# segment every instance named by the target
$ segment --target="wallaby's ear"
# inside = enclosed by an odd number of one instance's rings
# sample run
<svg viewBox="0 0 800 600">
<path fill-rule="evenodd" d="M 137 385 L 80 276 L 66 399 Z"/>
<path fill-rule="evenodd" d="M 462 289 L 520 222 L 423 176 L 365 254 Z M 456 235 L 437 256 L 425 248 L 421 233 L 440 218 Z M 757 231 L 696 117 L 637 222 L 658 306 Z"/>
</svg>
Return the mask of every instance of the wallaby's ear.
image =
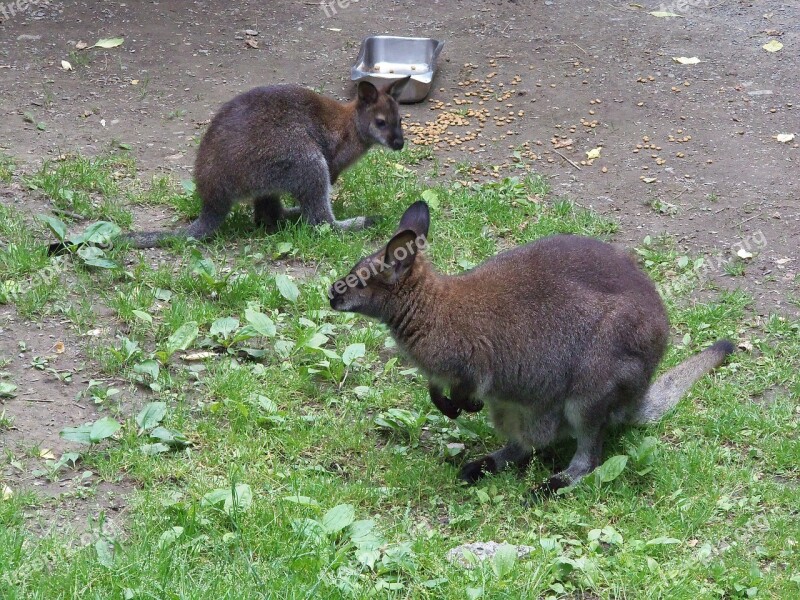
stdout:
<svg viewBox="0 0 800 600">
<path fill-rule="evenodd" d="M 394 100 L 398 101 L 411 79 L 411 76 L 408 76 L 401 79 L 395 81 L 389 85 L 384 89 L 384 92 L 391 96 Z"/>
<path fill-rule="evenodd" d="M 390 271 L 386 274 L 389 282 L 394 283 L 408 271 L 413 264 L 419 251 L 417 243 L 418 235 L 415 231 L 407 229 L 398 233 L 391 239 L 387 245 L 384 259 L 384 263 L 390 266 Z"/>
<path fill-rule="evenodd" d="M 398 227 L 398 231 L 411 230 L 415 232 L 417 236 L 427 237 L 430 221 L 430 214 L 428 206 L 424 201 L 420 200 L 411 205 L 402 216 Z"/>
<path fill-rule="evenodd" d="M 373 104 L 378 101 L 379 93 L 377 88 L 371 83 L 367 81 L 361 81 L 358 85 L 358 99 L 365 104 Z"/>
</svg>

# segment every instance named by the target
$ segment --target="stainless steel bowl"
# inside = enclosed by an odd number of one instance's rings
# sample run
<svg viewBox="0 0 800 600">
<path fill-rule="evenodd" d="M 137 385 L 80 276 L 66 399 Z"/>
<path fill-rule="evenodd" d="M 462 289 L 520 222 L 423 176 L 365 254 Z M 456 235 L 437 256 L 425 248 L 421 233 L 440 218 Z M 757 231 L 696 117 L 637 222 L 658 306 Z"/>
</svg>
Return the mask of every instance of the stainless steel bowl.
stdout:
<svg viewBox="0 0 800 600">
<path fill-rule="evenodd" d="M 428 95 L 436 69 L 436 62 L 444 44 L 434 39 L 387 36 L 372 36 L 365 39 L 362 43 L 356 63 L 351 69 L 351 79 L 356 82 L 366 80 L 378 85 L 385 85 L 396 79 L 409 76 L 412 78 L 399 99 L 400 103 L 412 103 L 421 101 Z"/>
</svg>

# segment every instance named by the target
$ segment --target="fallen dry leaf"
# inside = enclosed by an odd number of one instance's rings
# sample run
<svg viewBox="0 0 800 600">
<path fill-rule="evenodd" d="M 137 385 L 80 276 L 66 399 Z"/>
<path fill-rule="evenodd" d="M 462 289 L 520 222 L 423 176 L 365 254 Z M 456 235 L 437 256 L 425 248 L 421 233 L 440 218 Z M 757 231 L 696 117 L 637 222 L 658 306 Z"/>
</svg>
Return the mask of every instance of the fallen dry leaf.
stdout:
<svg viewBox="0 0 800 600">
<path fill-rule="evenodd" d="M 13 493 L 12 489 L 8 486 L 4 484 L 2 490 L 2 500 L 8 500 L 12 498 L 13 497 Z"/>
<path fill-rule="evenodd" d="M 742 340 L 744 341 L 740 341 L 737 345 L 739 349 L 750 352 L 753 350 L 753 346 L 751 342 L 747 340 Z"/>
<path fill-rule="evenodd" d="M 678 14 L 666 11 L 654 11 L 649 13 L 652 16 L 662 18 L 667 18 L 674 17 L 683 18 L 683 16 Z"/>
<path fill-rule="evenodd" d="M 775 136 L 778 142 L 784 143 L 788 143 L 795 139 L 795 134 L 788 134 L 782 133 L 784 134 L 779 134 Z"/>
<path fill-rule="evenodd" d="M 601 148 L 597 147 L 587 152 L 586 151 L 587 159 L 588 160 L 593 160 L 599 158 L 601 153 Z"/>
<path fill-rule="evenodd" d="M 753 257 L 753 254 L 743 248 L 740 248 L 736 253 L 739 258 L 745 259 L 749 259 Z"/>
<path fill-rule="evenodd" d="M 644 177 L 643 176 L 642 181 L 647 184 L 655 183 L 657 180 L 656 178 L 650 177 Z"/>
<path fill-rule="evenodd" d="M 67 60 L 62 60 L 61 62 L 61 66 L 63 70 L 68 71 L 74 71 L 73 67 L 70 62 L 66 61 Z"/>
<path fill-rule="evenodd" d="M 79 50 L 87 49 L 88 45 L 87 43 L 82 41 L 78 41 L 75 46 L 76 49 Z"/>
<path fill-rule="evenodd" d="M 39 451 L 39 457 L 44 459 L 55 460 L 56 458 L 52 451 L 49 449 L 44 448 Z"/>
<path fill-rule="evenodd" d="M 259 46 L 257 41 L 251 38 L 250 38 L 245 41 L 245 44 L 249 47 L 257 49 Z"/>
<path fill-rule="evenodd" d="M 684 65 L 692 65 L 697 64 L 701 62 L 698 57 L 673 57 L 674 61 Z"/>
<path fill-rule="evenodd" d="M 134 86 L 139 84 L 139 80 L 138 79 L 134 79 L 130 81 L 131 85 L 135 85 Z"/>
<path fill-rule="evenodd" d="M 213 358 L 219 356 L 215 353 L 210 351 L 202 351 L 198 352 L 192 353 L 187 354 L 182 357 L 184 361 L 191 362 L 201 361 L 209 358 Z"/>
<path fill-rule="evenodd" d="M 783 47 L 782 43 L 776 40 L 772 40 L 761 47 L 768 52 L 776 52 L 780 51 Z"/>
<path fill-rule="evenodd" d="M 112 48 L 117 47 L 123 44 L 125 38 L 108 38 L 99 40 L 91 47 L 96 47 L 108 49 Z"/>
<path fill-rule="evenodd" d="M 65 345 L 62 341 L 58 341 L 54 346 L 55 352 L 59 354 L 64 353 L 65 349 Z"/>
<path fill-rule="evenodd" d="M 783 258 L 775 260 L 775 263 L 780 266 L 781 265 L 783 265 L 791 261 L 793 259 L 786 257 L 788 258 Z"/>
</svg>

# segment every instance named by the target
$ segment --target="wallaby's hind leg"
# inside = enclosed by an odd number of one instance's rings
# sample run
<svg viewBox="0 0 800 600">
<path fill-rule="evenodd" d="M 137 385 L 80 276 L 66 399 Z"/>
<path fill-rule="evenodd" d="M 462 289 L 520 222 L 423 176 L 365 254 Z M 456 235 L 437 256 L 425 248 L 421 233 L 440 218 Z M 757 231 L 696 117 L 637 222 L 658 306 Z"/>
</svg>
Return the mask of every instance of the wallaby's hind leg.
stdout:
<svg viewBox="0 0 800 600">
<path fill-rule="evenodd" d="M 327 164 L 321 156 L 316 168 L 299 174 L 299 180 L 303 183 L 295 191 L 295 196 L 299 205 L 302 216 L 310 225 L 316 225 L 327 223 L 336 228 L 343 230 L 357 230 L 372 226 L 376 222 L 376 218 L 362 216 L 341 220 L 336 220 L 332 210 L 330 198 L 331 185 Z"/>
<path fill-rule="evenodd" d="M 284 219 L 284 211 L 279 195 L 266 195 L 264 196 L 256 197 L 253 201 L 254 220 L 257 226 L 262 227 L 269 232 L 275 231 L 279 222 Z"/>
<path fill-rule="evenodd" d="M 584 428 L 579 430 L 576 451 L 566 469 L 551 476 L 545 483 L 535 487 L 532 492 L 534 496 L 545 497 L 554 493 L 559 489 L 573 485 L 596 469 L 599 465 L 601 460 L 605 428 L 604 424 L 589 424 L 585 422 L 581 424 Z"/>
<path fill-rule="evenodd" d="M 217 202 L 204 202 L 200 216 L 187 227 L 185 231 L 185 236 L 200 240 L 210 237 L 220 226 L 230 211 L 232 206 L 231 202 L 227 201 Z"/>
<path fill-rule="evenodd" d="M 257 225 L 264 228 L 269 233 L 275 232 L 281 221 L 288 220 L 292 221 L 299 219 L 301 215 L 301 211 L 299 207 L 292 207 L 288 208 L 284 207 L 278 195 L 266 195 L 255 198 L 253 202 L 254 214 L 254 219 Z"/>
<path fill-rule="evenodd" d="M 474 484 L 484 476 L 502 471 L 509 465 L 514 465 L 523 469 L 527 466 L 530 461 L 532 454 L 532 449 L 523 446 L 515 442 L 511 442 L 499 450 L 472 462 L 468 463 L 462 467 L 459 478 L 469 484 Z"/>
</svg>

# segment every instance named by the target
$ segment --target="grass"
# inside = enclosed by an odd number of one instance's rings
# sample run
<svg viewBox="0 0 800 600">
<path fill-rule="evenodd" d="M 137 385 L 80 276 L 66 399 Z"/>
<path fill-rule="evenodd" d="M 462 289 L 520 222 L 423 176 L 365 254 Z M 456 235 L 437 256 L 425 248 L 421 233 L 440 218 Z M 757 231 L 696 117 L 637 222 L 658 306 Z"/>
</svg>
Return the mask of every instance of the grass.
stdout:
<svg viewBox="0 0 800 600">
<path fill-rule="evenodd" d="M 12 176 L 14 172 L 15 163 L 14 159 L 10 156 L 0 151 L 0 182 L 7 182 L 11 181 Z"/>
<path fill-rule="evenodd" d="M 693 300 L 704 286 L 701 265 L 678 253 L 668 238 L 644 241 L 637 250 L 667 300 L 676 340 L 665 361 L 665 369 L 719 337 L 750 341 L 755 351 L 738 353 L 727 366 L 701 381 L 675 411 L 654 427 L 624 431 L 609 440 L 605 456 L 635 454 L 649 436 L 657 439 L 654 462 L 647 468 L 635 468 L 635 460 L 612 482 L 600 484 L 590 478 L 565 497 L 528 508 L 522 502 L 527 488 L 547 475 L 549 469 L 536 461 L 523 479 L 507 472 L 468 489 L 456 483 L 457 462 L 499 446 L 484 413 L 450 422 L 432 409 L 425 385 L 396 354 L 384 328 L 361 317 L 330 312 L 326 286 L 390 235 L 400 213 L 425 192 L 432 207 L 431 257 L 444 272 L 460 272 L 502 249 L 560 231 L 609 238 L 615 223 L 551 195 L 546 181 L 534 176 L 479 185 L 454 183 L 426 189 L 421 178 L 434 166 L 424 154 L 373 152 L 342 178 L 334 208 L 336 215 L 385 214 L 377 229 L 352 234 L 292 225 L 269 237 L 252 229 L 246 209 L 236 211 L 213 242 L 199 246 L 177 241 L 162 262 L 132 251 L 112 250 L 107 256 L 125 268 L 97 270 L 76 257 L 63 262 L 60 288 L 37 303 L 11 300 L 32 321 L 58 311 L 80 333 L 108 326 L 117 334 L 84 345 L 89 369 L 126 393 L 118 396 L 75 380 L 70 387 L 123 426 L 101 444 L 78 447 L 80 466 L 50 464 L 49 477 L 69 479 L 89 469 L 101 480 L 135 486 L 125 515 L 109 514 L 82 535 L 32 532 L 25 516 L 39 510 L 52 515 L 54 507 L 33 492 L 19 492 L 0 503 L 0 598 L 569 598 L 620 597 L 687 598 L 789 598 L 798 593 L 797 548 L 798 422 L 800 325 L 779 317 L 755 317 L 745 293 L 722 293 L 710 305 Z M 158 179 L 144 189 L 120 189 L 114 171 L 133 172 L 129 159 L 76 159 L 43 168 L 32 180 L 55 199 L 65 189 L 81 191 L 89 204 L 102 207 L 109 198 L 174 205 L 184 215 L 197 214 L 192 191 Z M 11 209 L 0 206 L 0 280 L 22 289 L 50 260 L 38 249 L 43 233 Z M 491 540 L 533 546 L 531 554 L 521 561 L 495 561 L 468 570 L 448 563 L 447 550 L 461 543 Z M 135 421 L 142 403 L 164 402 L 161 426 L 186 437 L 191 446 L 155 453 L 154 426 Z M 257 312 L 269 319 L 275 330 L 230 344 Z M 180 360 L 182 344 L 191 352 L 213 349 L 215 356 L 196 363 Z M 125 213 L 111 210 L 109 217 L 127 226 Z M 81 493 L 98 494 L 96 482 Z M 197 336 L 179 333 L 196 326 Z"/>
</svg>

